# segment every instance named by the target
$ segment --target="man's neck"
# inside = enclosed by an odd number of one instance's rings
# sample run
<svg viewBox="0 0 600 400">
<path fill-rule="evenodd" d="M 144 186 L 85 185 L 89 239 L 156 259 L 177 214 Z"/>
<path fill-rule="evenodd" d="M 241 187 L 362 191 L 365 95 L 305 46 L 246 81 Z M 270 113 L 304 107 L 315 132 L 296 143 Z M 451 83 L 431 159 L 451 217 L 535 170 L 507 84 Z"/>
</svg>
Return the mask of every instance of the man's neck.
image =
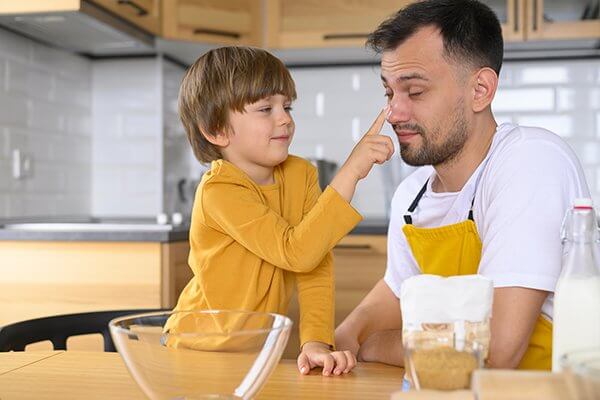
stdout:
<svg viewBox="0 0 600 400">
<path fill-rule="evenodd" d="M 432 183 L 432 188 L 434 192 L 460 192 L 473 173 L 485 158 L 489 151 L 497 125 L 491 114 L 490 117 L 484 119 L 480 122 L 473 125 L 471 134 L 460 154 L 455 158 L 447 163 L 434 166 L 436 173 L 435 179 Z"/>
</svg>

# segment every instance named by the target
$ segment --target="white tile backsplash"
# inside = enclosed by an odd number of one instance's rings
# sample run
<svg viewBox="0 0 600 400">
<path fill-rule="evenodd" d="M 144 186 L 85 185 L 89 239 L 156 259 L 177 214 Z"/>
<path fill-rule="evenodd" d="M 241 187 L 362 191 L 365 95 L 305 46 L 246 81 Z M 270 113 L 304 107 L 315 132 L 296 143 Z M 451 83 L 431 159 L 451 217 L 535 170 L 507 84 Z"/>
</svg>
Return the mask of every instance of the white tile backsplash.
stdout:
<svg viewBox="0 0 600 400">
<path fill-rule="evenodd" d="M 91 173 L 90 152 L 91 140 L 89 119 L 91 115 L 90 60 L 42 45 L 4 30 L 0 31 L 0 217 L 89 214 L 91 201 L 90 181 Z M 16 181 L 12 176 L 12 153 L 13 149 L 19 149 L 23 155 L 30 157 L 32 166 L 31 177 Z"/>
</svg>

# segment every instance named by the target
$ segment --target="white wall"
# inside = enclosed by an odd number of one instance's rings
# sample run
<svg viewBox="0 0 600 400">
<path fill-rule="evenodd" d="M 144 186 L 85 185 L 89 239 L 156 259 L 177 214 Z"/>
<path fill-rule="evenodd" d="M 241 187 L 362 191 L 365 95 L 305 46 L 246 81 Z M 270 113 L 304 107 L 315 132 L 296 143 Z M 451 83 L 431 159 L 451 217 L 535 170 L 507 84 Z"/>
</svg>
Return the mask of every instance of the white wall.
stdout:
<svg viewBox="0 0 600 400">
<path fill-rule="evenodd" d="M 91 103 L 90 60 L 44 46 L 0 29 L 0 217 L 25 216 L 89 214 L 91 202 L 90 162 L 91 154 Z M 19 180 L 12 179 L 11 158 L 13 148 L 31 157 L 33 169 L 31 178 Z"/>
<path fill-rule="evenodd" d="M 499 123 L 509 121 L 525 125 L 541 126 L 551 130 L 565 138 L 575 150 L 584 166 L 588 182 L 596 204 L 600 204 L 600 60 L 588 60 L 506 62 L 503 66 L 499 88 L 492 107 Z M 368 127 L 385 102 L 379 68 L 372 66 L 317 68 L 296 68 L 291 71 L 297 85 L 298 99 L 293 106 L 297 130 L 290 152 L 306 157 L 320 156 L 342 163 L 350 152 L 355 142 Z M 398 181 L 412 170 L 400 160 L 398 150 L 392 162 L 381 166 L 375 166 L 369 177 L 359 184 L 353 203 L 366 217 L 386 217 L 391 194 Z M 390 127 L 386 126 L 382 133 L 394 136 Z"/>
</svg>

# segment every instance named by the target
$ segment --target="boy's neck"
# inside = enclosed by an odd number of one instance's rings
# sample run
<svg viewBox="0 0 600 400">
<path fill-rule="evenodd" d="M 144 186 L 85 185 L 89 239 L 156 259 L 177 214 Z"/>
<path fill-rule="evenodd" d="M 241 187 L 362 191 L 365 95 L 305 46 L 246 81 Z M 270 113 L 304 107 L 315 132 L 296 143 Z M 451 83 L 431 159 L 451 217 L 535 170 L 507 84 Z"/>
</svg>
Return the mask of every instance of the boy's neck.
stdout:
<svg viewBox="0 0 600 400">
<path fill-rule="evenodd" d="M 226 160 L 233 164 L 248 175 L 256 184 L 261 186 L 266 185 L 270 185 L 275 183 L 274 174 L 274 167 L 261 166 L 256 164 L 246 165 L 230 160 Z"/>
</svg>

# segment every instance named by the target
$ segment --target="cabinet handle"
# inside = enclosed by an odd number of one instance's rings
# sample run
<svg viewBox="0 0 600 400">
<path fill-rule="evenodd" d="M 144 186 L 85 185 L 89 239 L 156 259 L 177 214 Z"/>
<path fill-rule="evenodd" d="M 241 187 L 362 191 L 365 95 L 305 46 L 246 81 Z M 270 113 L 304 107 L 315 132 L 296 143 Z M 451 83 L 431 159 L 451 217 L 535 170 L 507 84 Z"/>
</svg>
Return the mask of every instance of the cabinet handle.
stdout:
<svg viewBox="0 0 600 400">
<path fill-rule="evenodd" d="M 513 19 L 514 23 L 513 28 L 515 33 L 520 31 L 519 30 L 519 20 L 521 5 L 521 0 L 515 0 L 515 3 L 513 11 Z"/>
<path fill-rule="evenodd" d="M 533 10 L 532 15 L 533 13 L 532 29 L 533 31 L 537 31 L 538 29 L 538 9 L 539 7 L 538 0 L 532 0 L 533 2 Z"/>
<path fill-rule="evenodd" d="M 339 244 L 334 247 L 334 249 L 351 250 L 369 250 L 372 248 L 371 245 L 367 244 Z"/>
<path fill-rule="evenodd" d="M 236 39 L 240 39 L 241 35 L 241 34 L 234 32 L 223 31 L 219 30 L 201 29 L 196 29 L 192 32 L 195 34 L 204 34 L 216 36 L 226 37 Z"/>
<path fill-rule="evenodd" d="M 131 7 L 137 10 L 137 15 L 140 16 L 144 16 L 148 14 L 148 11 L 133 1 L 129 0 L 118 0 L 118 4 L 122 5 L 126 5 Z"/>
<path fill-rule="evenodd" d="M 366 38 L 370 35 L 366 33 L 341 33 L 339 34 L 329 34 L 323 35 L 323 39 L 326 40 L 330 40 L 349 39 L 364 39 Z"/>
</svg>

